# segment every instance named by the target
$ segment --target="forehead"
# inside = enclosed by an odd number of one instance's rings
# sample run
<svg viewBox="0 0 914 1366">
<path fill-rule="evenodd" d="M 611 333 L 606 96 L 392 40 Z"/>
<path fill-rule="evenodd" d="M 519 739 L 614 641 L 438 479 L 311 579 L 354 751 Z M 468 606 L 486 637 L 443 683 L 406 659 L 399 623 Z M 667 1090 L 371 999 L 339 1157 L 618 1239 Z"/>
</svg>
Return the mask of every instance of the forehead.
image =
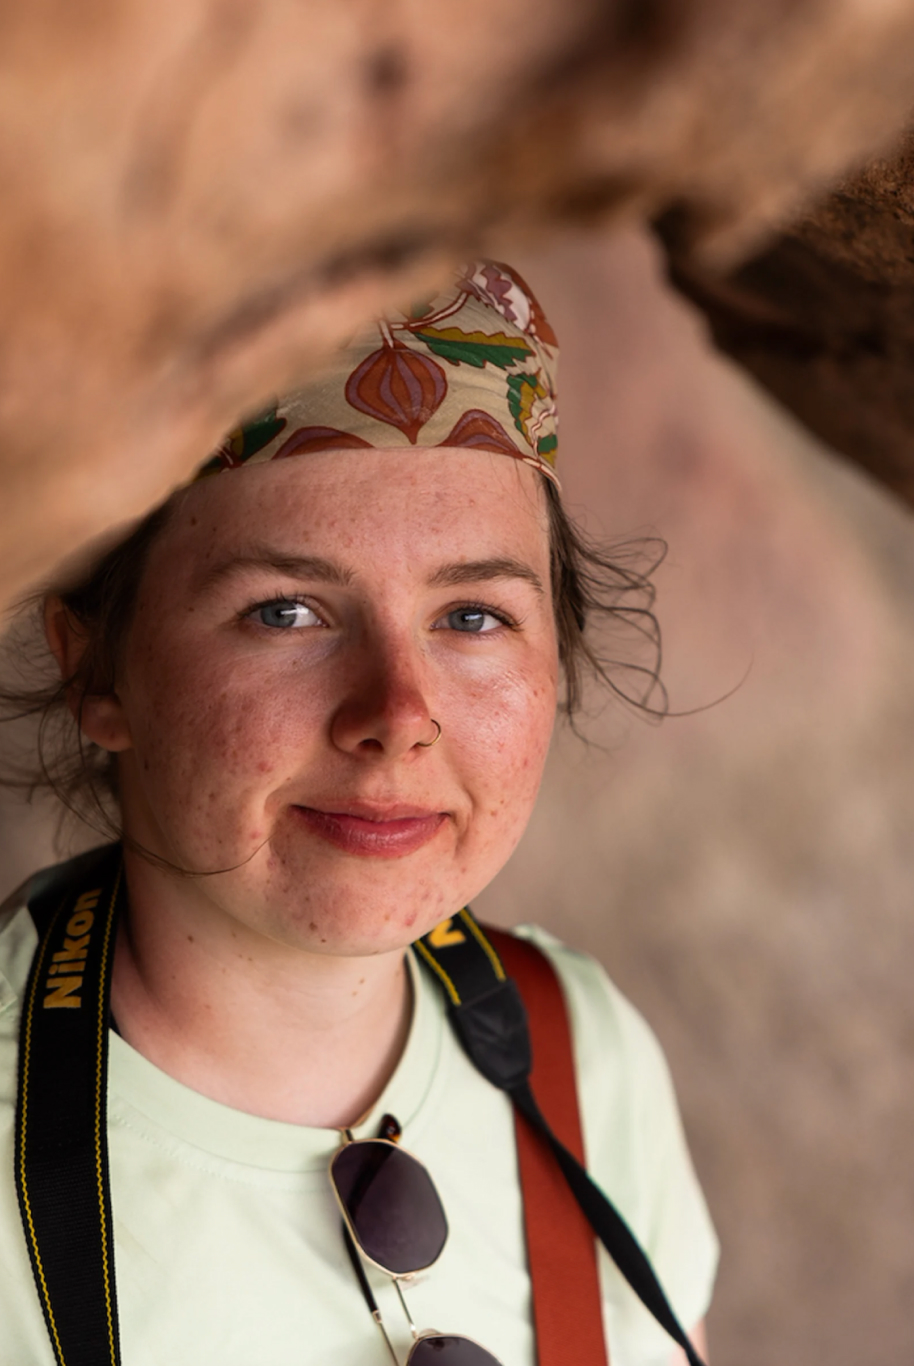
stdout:
<svg viewBox="0 0 914 1366">
<path fill-rule="evenodd" d="M 351 450 L 310 454 L 216 474 L 183 492 L 157 549 L 173 573 L 205 571 L 214 559 L 233 553 L 244 554 L 252 544 L 267 541 L 288 555 L 329 551 L 377 570 L 418 569 L 438 559 L 472 559 L 499 554 L 522 555 L 543 565 L 548 558 L 548 521 L 542 476 L 521 462 L 489 452 L 461 449 L 421 448 L 402 451 Z"/>
</svg>

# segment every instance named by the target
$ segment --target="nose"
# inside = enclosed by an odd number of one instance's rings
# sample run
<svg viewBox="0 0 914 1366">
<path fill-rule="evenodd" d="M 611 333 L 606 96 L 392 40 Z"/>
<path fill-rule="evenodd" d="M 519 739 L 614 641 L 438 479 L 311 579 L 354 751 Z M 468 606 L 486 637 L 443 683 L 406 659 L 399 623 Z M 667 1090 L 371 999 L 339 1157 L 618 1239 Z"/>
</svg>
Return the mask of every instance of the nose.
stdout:
<svg viewBox="0 0 914 1366">
<path fill-rule="evenodd" d="M 365 643 L 353 665 L 352 675 L 344 697 L 333 714 L 330 731 L 332 744 L 346 753 L 382 754 L 388 758 L 396 758 L 428 745 L 437 735 L 436 723 L 432 720 L 421 653 L 415 644 L 406 640 L 384 641 L 375 638 Z"/>
</svg>

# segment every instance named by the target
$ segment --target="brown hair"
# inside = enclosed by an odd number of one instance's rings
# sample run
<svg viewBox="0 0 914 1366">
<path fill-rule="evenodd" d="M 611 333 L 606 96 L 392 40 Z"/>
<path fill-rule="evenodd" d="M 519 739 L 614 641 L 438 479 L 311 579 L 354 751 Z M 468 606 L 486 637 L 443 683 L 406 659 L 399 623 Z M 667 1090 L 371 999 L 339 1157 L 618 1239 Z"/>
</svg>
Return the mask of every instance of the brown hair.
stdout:
<svg viewBox="0 0 914 1366">
<path fill-rule="evenodd" d="M 567 514 L 555 484 L 544 479 L 549 520 L 552 588 L 560 660 L 565 678 L 565 696 L 561 708 L 574 723 L 582 707 L 585 680 L 589 675 L 605 685 L 616 698 L 641 712 L 659 719 L 668 711 L 667 693 L 660 677 L 662 650 L 660 627 L 653 610 L 656 593 L 651 578 L 665 556 L 666 544 L 658 538 L 644 539 L 603 547 L 583 534 Z M 623 658 L 615 658 L 596 642 L 603 635 L 600 627 L 610 626 L 636 646 L 633 657 L 628 645 L 623 646 Z"/>
<path fill-rule="evenodd" d="M 0 706 L 8 720 L 32 717 L 37 719 L 37 765 L 33 754 L 0 779 L 5 785 L 25 788 L 30 794 L 52 791 L 68 809 L 109 836 L 117 834 L 117 769 L 114 756 L 84 738 L 79 722 L 85 698 L 115 690 L 120 660 L 150 548 L 174 510 L 173 498 L 148 515 L 129 536 L 102 555 L 82 577 L 56 593 L 77 629 L 85 635 L 87 645 L 74 675 L 43 683 L 28 683 L 28 676 L 48 673 L 48 651 L 40 625 L 47 594 L 23 603 L 29 640 L 20 639 L 16 657 L 24 682 L 0 688 Z M 661 646 L 659 625 L 653 612 L 655 591 L 650 579 L 666 551 L 662 541 L 639 541 L 604 549 L 589 539 L 572 523 L 552 482 L 544 479 L 550 535 L 551 575 L 559 655 L 566 686 L 561 708 L 575 726 L 580 713 L 587 675 L 595 678 L 626 704 L 656 718 L 666 713 L 667 697 L 659 677 Z M 596 643 L 605 633 L 596 629 L 601 621 L 635 643 L 634 657 L 617 658 Z"/>
</svg>

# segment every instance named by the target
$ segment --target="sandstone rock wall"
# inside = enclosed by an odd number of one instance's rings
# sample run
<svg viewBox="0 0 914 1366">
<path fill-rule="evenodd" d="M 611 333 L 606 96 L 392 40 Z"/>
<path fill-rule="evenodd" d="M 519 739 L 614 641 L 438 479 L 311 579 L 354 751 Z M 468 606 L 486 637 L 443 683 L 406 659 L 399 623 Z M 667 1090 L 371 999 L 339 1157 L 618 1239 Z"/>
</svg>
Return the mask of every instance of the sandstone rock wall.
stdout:
<svg viewBox="0 0 914 1366">
<path fill-rule="evenodd" d="M 679 286 L 705 311 L 717 343 L 767 387 L 832 448 L 857 461 L 909 503 L 914 502 L 914 184 L 914 138 L 910 133 L 893 156 L 871 161 L 860 174 L 842 181 L 761 252 L 728 276 L 709 271 L 683 252 L 672 224 L 661 225 L 672 251 L 672 275 Z"/>
</svg>

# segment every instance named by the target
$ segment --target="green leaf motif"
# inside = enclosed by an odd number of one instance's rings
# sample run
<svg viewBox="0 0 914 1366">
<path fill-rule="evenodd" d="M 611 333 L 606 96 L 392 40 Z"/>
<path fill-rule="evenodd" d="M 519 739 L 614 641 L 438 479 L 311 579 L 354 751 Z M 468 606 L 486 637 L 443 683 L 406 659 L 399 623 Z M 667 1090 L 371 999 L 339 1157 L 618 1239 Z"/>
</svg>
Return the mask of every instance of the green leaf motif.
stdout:
<svg viewBox="0 0 914 1366">
<path fill-rule="evenodd" d="M 434 354 L 455 364 L 462 363 L 481 369 L 488 363 L 503 371 L 532 354 L 530 348 L 521 343 L 479 342 L 465 338 L 448 337 L 428 331 L 414 333 Z"/>
<path fill-rule="evenodd" d="M 507 377 L 508 406 L 518 430 L 526 440 L 527 435 L 523 424 L 524 408 L 524 389 L 529 388 L 536 391 L 537 385 L 536 376 L 526 373 L 516 375 L 511 375 Z"/>
<path fill-rule="evenodd" d="M 268 445 L 287 426 L 286 419 L 278 417 L 276 406 L 273 407 L 245 423 L 240 432 L 241 440 L 241 449 L 237 453 L 241 460 L 245 461 Z"/>
</svg>

